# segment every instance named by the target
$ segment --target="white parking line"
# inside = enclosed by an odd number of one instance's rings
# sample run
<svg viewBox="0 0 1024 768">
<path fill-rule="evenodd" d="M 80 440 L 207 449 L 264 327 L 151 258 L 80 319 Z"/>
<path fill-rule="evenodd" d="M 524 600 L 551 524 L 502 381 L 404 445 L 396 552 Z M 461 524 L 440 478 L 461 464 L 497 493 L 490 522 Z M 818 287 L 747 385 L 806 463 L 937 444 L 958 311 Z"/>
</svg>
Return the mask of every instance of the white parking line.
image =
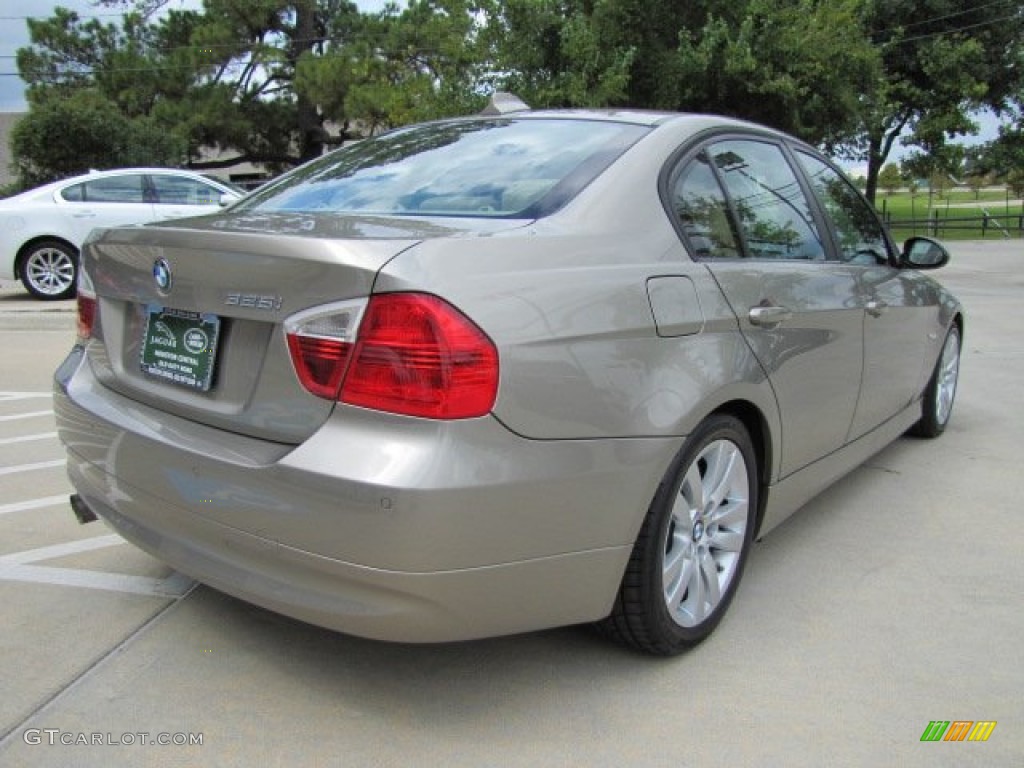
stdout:
<svg viewBox="0 0 1024 768">
<path fill-rule="evenodd" d="M 54 432 L 40 433 L 9 438 L 0 438 L 0 445 L 4 445 L 43 440 L 49 439 L 57 437 L 58 432 Z"/>
<path fill-rule="evenodd" d="M 60 505 L 69 503 L 70 492 L 61 495 L 45 497 L 0 505 L 0 516 L 4 514 Z"/>
<path fill-rule="evenodd" d="M 192 587 L 194 583 L 188 576 L 175 572 L 163 579 L 80 569 L 34 565 L 39 561 L 120 545 L 124 540 L 116 534 L 102 536 L 29 550 L 0 557 L 0 580 L 69 586 L 169 598 L 182 598 Z"/>
<path fill-rule="evenodd" d="M 36 470 L 62 466 L 66 464 L 66 459 L 61 459 L 7 467 L 0 467 L 0 476 Z"/>
<path fill-rule="evenodd" d="M 82 553 L 125 543 L 124 539 L 116 534 L 107 534 L 107 535 L 73 541 L 0 556 L 0 569 L 10 565 L 16 565 L 30 563 L 69 555 Z"/>
<path fill-rule="evenodd" d="M 3 416 L 0 416 L 0 422 L 3 422 L 19 420 L 44 416 L 53 415 L 53 410 L 43 410 Z"/>
<path fill-rule="evenodd" d="M 45 398 L 52 398 L 52 392 L 9 392 L 0 392 L 0 401 L 8 401 Z"/>
</svg>

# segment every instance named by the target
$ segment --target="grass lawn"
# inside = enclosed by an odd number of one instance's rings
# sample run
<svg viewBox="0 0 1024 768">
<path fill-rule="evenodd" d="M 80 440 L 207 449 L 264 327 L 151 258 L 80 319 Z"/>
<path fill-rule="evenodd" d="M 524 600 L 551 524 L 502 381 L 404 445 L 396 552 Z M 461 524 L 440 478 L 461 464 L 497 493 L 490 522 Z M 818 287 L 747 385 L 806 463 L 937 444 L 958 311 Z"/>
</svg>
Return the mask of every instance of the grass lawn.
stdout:
<svg viewBox="0 0 1024 768">
<path fill-rule="evenodd" d="M 905 188 L 890 195 L 880 189 L 876 196 L 876 206 L 889 224 L 894 237 L 898 242 L 914 234 L 933 234 L 942 239 L 999 239 L 1024 237 L 1024 206 L 1020 200 L 1009 198 L 1005 189 L 987 188 L 976 193 L 968 188 L 955 188 L 941 196 L 933 194 L 930 207 L 927 189 L 920 190 L 912 197 Z M 930 228 L 927 221 L 935 221 L 937 229 Z M 992 217 L 985 223 L 985 215 Z"/>
</svg>

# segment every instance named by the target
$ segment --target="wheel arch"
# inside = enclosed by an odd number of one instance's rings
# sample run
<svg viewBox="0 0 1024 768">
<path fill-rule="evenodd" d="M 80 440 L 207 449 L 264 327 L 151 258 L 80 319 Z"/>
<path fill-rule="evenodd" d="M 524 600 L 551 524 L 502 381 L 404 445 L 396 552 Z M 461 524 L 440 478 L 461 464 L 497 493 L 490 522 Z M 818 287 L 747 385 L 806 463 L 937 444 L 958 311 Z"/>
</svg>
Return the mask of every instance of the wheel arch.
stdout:
<svg viewBox="0 0 1024 768">
<path fill-rule="evenodd" d="M 964 316 L 962 311 L 957 311 L 952 320 L 951 328 L 953 324 L 957 327 L 962 345 L 965 331 L 964 324 Z"/>
<path fill-rule="evenodd" d="M 757 464 L 758 504 L 755 525 L 755 538 L 759 532 L 762 522 L 767 499 L 769 485 L 775 460 L 771 429 L 765 416 L 759 407 L 750 401 L 736 399 L 719 405 L 709 416 L 717 414 L 729 415 L 740 421 L 750 436 Z"/>
</svg>

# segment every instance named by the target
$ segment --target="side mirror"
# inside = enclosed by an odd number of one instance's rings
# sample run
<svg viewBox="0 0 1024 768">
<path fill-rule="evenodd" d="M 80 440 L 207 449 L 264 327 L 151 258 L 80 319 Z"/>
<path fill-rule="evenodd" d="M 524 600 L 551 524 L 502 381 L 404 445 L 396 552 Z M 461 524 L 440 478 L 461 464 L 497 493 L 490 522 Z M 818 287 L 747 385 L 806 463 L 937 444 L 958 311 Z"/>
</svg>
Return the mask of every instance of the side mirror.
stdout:
<svg viewBox="0 0 1024 768">
<path fill-rule="evenodd" d="M 910 237 L 905 241 L 903 251 L 900 258 L 901 267 L 923 270 L 940 268 L 946 265 L 950 259 L 950 253 L 940 242 L 932 238 L 921 236 Z"/>
<path fill-rule="evenodd" d="M 241 198 L 236 195 L 229 193 L 222 193 L 220 196 L 219 203 L 220 207 L 225 207 L 235 202 Z"/>
</svg>

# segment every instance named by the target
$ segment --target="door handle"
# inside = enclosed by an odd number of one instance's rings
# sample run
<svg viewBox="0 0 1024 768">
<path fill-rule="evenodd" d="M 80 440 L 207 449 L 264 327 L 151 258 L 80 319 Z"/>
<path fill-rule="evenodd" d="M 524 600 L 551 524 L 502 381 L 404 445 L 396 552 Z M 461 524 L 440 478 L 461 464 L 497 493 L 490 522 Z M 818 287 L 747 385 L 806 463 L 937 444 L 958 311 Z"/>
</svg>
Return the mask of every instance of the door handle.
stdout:
<svg viewBox="0 0 1024 768">
<path fill-rule="evenodd" d="M 872 299 L 865 304 L 865 311 L 874 317 L 879 317 L 886 312 L 888 308 L 888 304 L 882 300 Z"/>
<path fill-rule="evenodd" d="M 792 311 L 785 307 L 772 305 L 770 306 L 755 306 L 750 309 L 748 315 L 750 322 L 754 325 L 766 328 L 773 328 L 792 317 Z"/>
</svg>

